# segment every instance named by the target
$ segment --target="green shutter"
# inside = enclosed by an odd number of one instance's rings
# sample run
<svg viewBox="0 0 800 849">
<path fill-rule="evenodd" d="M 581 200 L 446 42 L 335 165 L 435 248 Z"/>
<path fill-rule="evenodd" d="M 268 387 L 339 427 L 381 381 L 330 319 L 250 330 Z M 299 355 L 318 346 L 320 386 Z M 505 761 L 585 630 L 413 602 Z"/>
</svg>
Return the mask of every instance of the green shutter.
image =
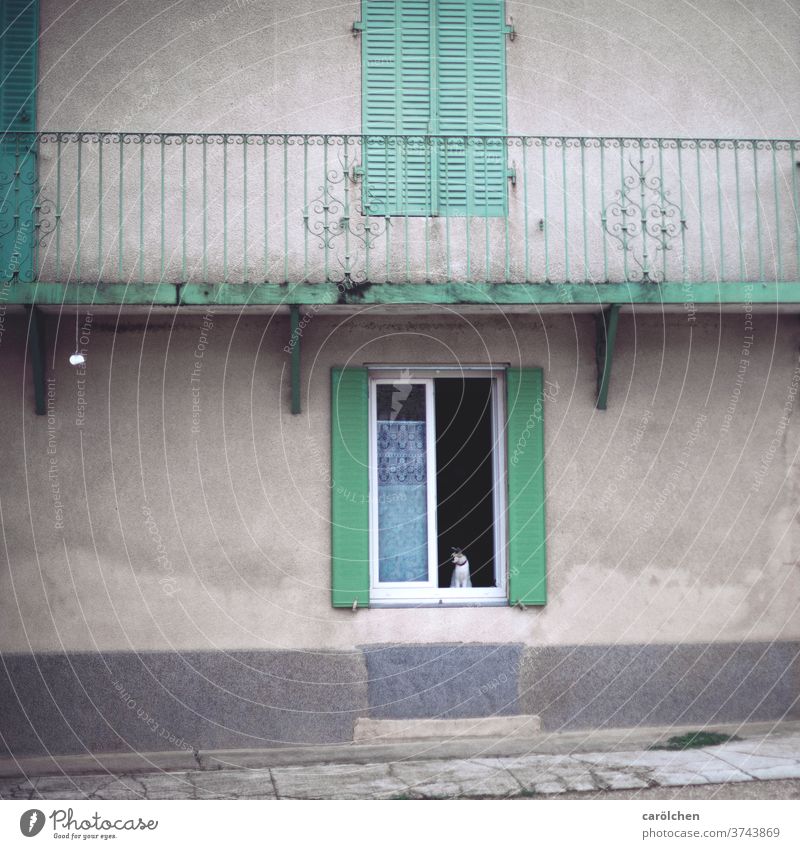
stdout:
<svg viewBox="0 0 800 849">
<path fill-rule="evenodd" d="M 33 265 L 35 182 L 35 168 L 34 137 L 12 136 L 6 133 L 34 133 L 36 124 L 35 97 L 37 66 L 38 0 L 4 0 L 0 5 L 0 279 L 7 281 L 16 276 L 29 283 L 34 277 Z"/>
<path fill-rule="evenodd" d="M 504 215 L 506 211 L 506 148 L 504 136 L 506 131 L 505 78 L 505 17 L 503 0 L 436 0 L 437 114 L 438 132 L 444 136 L 461 135 L 477 136 L 465 144 L 449 142 L 439 165 L 441 212 L 453 215 Z"/>
<path fill-rule="evenodd" d="M 369 602 L 369 460 L 368 381 L 367 370 L 362 368 L 333 368 L 332 373 L 331 427 L 331 498 L 332 602 L 334 607 L 352 607 L 357 600 L 359 606 L 367 606 Z"/>
<path fill-rule="evenodd" d="M 542 370 L 537 368 L 510 368 L 507 372 L 507 450 L 509 565 L 509 598 L 511 604 L 542 605 L 546 603 L 545 508 L 543 418 L 543 383 Z"/>
<path fill-rule="evenodd" d="M 371 137 L 364 152 L 365 170 L 364 202 L 371 214 L 415 215 L 428 214 L 431 205 L 430 168 L 430 150 L 423 137 L 430 132 L 431 110 L 431 68 L 430 35 L 431 8 L 429 0 L 363 0 L 362 63 L 363 133 Z"/>
<path fill-rule="evenodd" d="M 3 0 L 0 6 L 0 127 L 4 132 L 25 132 L 35 130 L 35 98 L 38 27 L 38 0 Z"/>
<path fill-rule="evenodd" d="M 364 152 L 365 171 L 364 198 L 370 214 L 411 215 L 437 214 L 491 216 L 506 214 L 505 10 L 503 0 L 363 0 L 362 106 L 364 134 L 371 137 Z M 423 138 L 426 134 L 479 137 L 470 141 L 448 140 L 446 150 L 439 144 L 430 145 Z M 394 135 L 407 137 L 395 142 Z"/>
</svg>

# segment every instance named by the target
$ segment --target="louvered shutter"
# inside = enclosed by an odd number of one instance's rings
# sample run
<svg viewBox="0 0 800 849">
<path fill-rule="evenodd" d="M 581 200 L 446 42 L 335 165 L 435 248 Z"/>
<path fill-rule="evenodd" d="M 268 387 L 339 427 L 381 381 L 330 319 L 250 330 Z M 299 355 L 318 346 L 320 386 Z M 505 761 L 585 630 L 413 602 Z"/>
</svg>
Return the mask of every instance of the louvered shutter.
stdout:
<svg viewBox="0 0 800 849">
<path fill-rule="evenodd" d="M 35 183 L 35 168 L 34 135 L 36 118 L 35 109 L 35 96 L 37 65 L 38 0 L 4 0 L 0 5 L 0 277 L 5 281 L 15 277 L 29 283 L 34 277 L 33 263 Z M 10 134 L 32 133 L 28 136 Z"/>
<path fill-rule="evenodd" d="M 369 463 L 368 374 L 365 368 L 333 368 L 332 374 L 331 421 L 331 537 L 332 559 L 332 603 L 334 607 L 352 607 L 355 601 L 361 606 L 369 605 Z"/>
<path fill-rule="evenodd" d="M 3 132 L 26 132 L 35 130 L 35 97 L 38 26 L 38 1 L 32 0 L 3 0 L 0 6 L 0 128 Z"/>
<path fill-rule="evenodd" d="M 364 0 L 362 76 L 363 132 L 369 137 L 365 146 L 364 203 L 370 214 L 409 215 L 437 214 L 491 216 L 506 214 L 505 10 L 503 0 Z M 456 137 L 433 143 L 423 137 L 428 134 Z"/>
<path fill-rule="evenodd" d="M 544 408 L 542 370 L 537 368 L 509 368 L 507 372 L 507 460 L 509 559 L 509 599 L 511 604 L 542 605 L 546 603 L 545 500 L 543 418 Z"/>
<path fill-rule="evenodd" d="M 505 86 L 505 25 L 504 0 L 436 0 L 436 63 L 438 132 L 445 136 L 471 136 L 467 141 L 448 140 L 439 161 L 439 194 L 442 214 L 454 215 L 503 215 L 506 211 L 506 149 L 504 137 L 506 129 Z"/>
<path fill-rule="evenodd" d="M 431 205 L 430 168 L 430 149 L 425 137 L 430 132 L 431 110 L 431 59 L 430 42 L 431 8 L 429 0 L 364 0 L 362 76 L 363 111 L 363 133 L 369 137 L 364 152 L 364 203 L 370 214 L 409 215 L 428 214 Z"/>
</svg>

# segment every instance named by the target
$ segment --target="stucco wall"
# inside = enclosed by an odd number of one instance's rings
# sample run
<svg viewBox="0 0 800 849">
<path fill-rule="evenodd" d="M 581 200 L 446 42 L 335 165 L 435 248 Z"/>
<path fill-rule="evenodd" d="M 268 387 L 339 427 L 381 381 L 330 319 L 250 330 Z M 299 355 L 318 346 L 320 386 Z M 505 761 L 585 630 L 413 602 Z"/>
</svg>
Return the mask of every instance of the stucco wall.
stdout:
<svg viewBox="0 0 800 849">
<path fill-rule="evenodd" d="M 795 56 L 800 24 L 795 7 L 780 0 L 707 0 L 667 3 L 651 0 L 596 2 L 580 0 L 531 4 L 509 0 L 508 9 L 521 35 L 508 49 L 509 85 L 509 124 L 511 132 L 540 132 L 608 135 L 797 137 L 800 94 Z"/>
<path fill-rule="evenodd" d="M 112 7 L 100 0 L 75 4 L 61 0 L 42 0 L 38 116 L 40 129 L 60 129 L 265 132 L 355 131 L 360 115 L 360 44 L 349 30 L 359 15 L 358 3 L 329 4 L 318 0 L 200 0 L 176 3 L 165 0 L 134 0 Z"/>
<path fill-rule="evenodd" d="M 621 315 L 608 411 L 595 411 L 594 319 L 591 315 L 401 314 L 315 315 L 303 333 L 303 415 L 288 414 L 287 315 L 99 311 L 79 317 L 78 344 L 89 352 L 85 376 L 66 364 L 75 344 L 74 315 L 48 312 L 48 417 L 35 417 L 22 312 L 4 311 L 0 337 L 3 446 L 0 647 L 4 655 L 4 736 L 14 751 L 235 746 L 349 740 L 355 715 L 479 715 L 489 712 L 539 712 L 550 729 L 591 725 L 777 719 L 790 712 L 796 695 L 800 540 L 795 525 L 800 476 L 797 459 L 798 322 L 766 313 L 686 316 Z M 333 364 L 412 360 L 416 362 L 506 362 L 543 366 L 548 383 L 545 409 L 549 602 L 544 609 L 499 608 L 333 611 L 329 593 L 329 372 Z M 131 0 L 116 8 L 95 0 L 43 0 L 38 124 L 40 129 L 269 132 L 359 132 L 361 42 L 350 33 L 358 3 Z M 775 0 L 744 3 L 570 2 L 547 5 L 508 2 L 519 35 L 507 48 L 510 133 L 716 136 L 796 136 L 800 96 L 793 56 L 800 26 L 792 8 Z M 172 181 L 166 197 L 166 262 L 159 268 L 158 181 L 145 180 L 147 218 L 142 234 L 135 190 L 122 261 L 97 262 L 95 161 L 84 147 L 82 269 L 74 265 L 73 190 L 64 192 L 63 277 L 137 280 L 140 238 L 145 278 L 181 279 L 180 208 Z M 743 255 L 743 280 L 756 274 L 754 241 L 717 243 L 711 195 L 706 277 L 714 279 L 718 254 L 731 269 Z M 233 214 L 229 247 L 231 280 L 243 277 L 241 220 Z M 202 267 L 194 241 L 199 208 L 190 202 L 188 276 L 195 280 Z M 210 222 L 209 279 L 221 280 L 219 222 Z M 105 223 L 116 231 L 114 163 L 107 158 Z M 120 695 L 147 709 L 171 735 L 158 740 Z M 774 261 L 771 200 L 762 205 L 766 267 Z M 285 256 L 274 242 L 263 276 L 280 280 Z M 783 147 L 776 179 L 784 201 L 793 164 Z M 530 237 L 540 240 L 538 188 L 530 190 Z M 520 188 L 511 198 L 511 244 L 519 245 Z M 54 177 L 53 146 L 43 145 L 39 160 L 44 180 Z M 784 233 L 785 274 L 795 273 L 794 233 Z M 531 247 L 532 280 L 544 276 L 540 243 Z M 698 237 L 696 200 L 689 189 L 689 241 Z M 301 223 L 303 206 L 295 183 L 288 210 Z M 135 145 L 126 146 L 132 184 L 139 180 Z M 581 268 L 582 241 L 570 241 L 572 268 Z M 293 272 L 303 243 L 288 238 Z M 504 275 L 501 252 L 492 252 L 492 275 Z M 172 180 L 181 161 L 173 150 L 167 160 Z M 40 256 L 52 272 L 53 239 Z M 567 173 L 575 196 L 575 148 Z M 465 255 L 455 240 L 454 264 L 464 266 Z M 728 224 L 736 206 L 725 187 Z M 197 169 L 189 164 L 189 185 L 197 190 Z M 742 227 L 752 234 L 752 203 Z M 251 216 L 251 239 L 264 236 Z M 479 223 L 473 248 L 483 254 Z"/>
<path fill-rule="evenodd" d="M 507 217 L 486 218 L 472 208 L 473 220 L 413 217 L 386 222 L 380 215 L 365 219 L 362 199 L 370 178 L 346 179 L 355 165 L 369 165 L 358 139 L 270 140 L 240 138 L 138 143 L 88 137 L 57 143 L 47 136 L 38 151 L 43 233 L 54 228 L 57 201 L 61 222 L 37 253 L 42 280 L 319 281 L 347 270 L 373 281 L 480 280 L 625 281 L 648 260 L 654 275 L 671 279 L 796 280 L 795 152 L 787 146 L 705 146 L 624 147 L 614 140 L 584 146 L 557 138 L 490 151 L 516 172 L 516 182 L 507 184 Z M 112 10 L 94 0 L 70 6 L 43 1 L 38 121 L 39 129 L 216 133 L 360 133 L 361 41 L 350 30 L 360 6 L 238 0 L 173 4 L 136 0 Z M 508 2 L 518 36 L 507 44 L 508 131 L 512 134 L 759 138 L 797 136 L 800 95 L 792 47 L 800 36 L 798 17 L 777 1 L 752 6 L 707 0 L 698 7 L 681 4 L 561 3 L 548 7 Z M 653 229 L 646 246 L 634 229 L 627 231 L 627 255 L 623 256 L 620 225 L 639 221 L 638 203 Z M 614 200 L 625 180 L 632 180 L 625 221 Z M 334 234 L 347 215 L 350 241 Z M 668 250 L 659 252 L 660 225 L 666 226 Z"/>
<path fill-rule="evenodd" d="M 160 0 L 133 0 L 111 7 L 99 0 L 41 0 L 39 127 L 45 129 L 295 132 L 358 132 L 360 120 L 360 41 L 350 33 L 351 23 L 361 17 L 358 2 L 332 4 L 311 0 L 197 0 L 178 4 Z M 518 37 L 507 48 L 509 132 L 542 134 L 796 136 L 800 101 L 794 57 L 800 22 L 791 5 L 775 0 L 706 0 L 666 4 L 653 0 L 637 0 L 635 4 L 583 0 L 530 4 L 509 0 L 506 13 L 514 19 Z"/>
<path fill-rule="evenodd" d="M 303 415 L 288 415 L 287 317 L 251 315 L 161 317 L 94 315 L 84 342 L 89 354 L 84 386 L 67 362 L 76 331 L 71 317 L 49 316 L 53 416 L 33 416 L 31 379 L 23 379 L 24 315 L 8 315 L 3 339 L 2 428 L 6 437 L 2 497 L 5 560 L 0 595 L 3 650 L 94 649 L 344 648 L 380 642 L 662 643 L 787 639 L 800 637 L 797 508 L 797 320 L 757 314 L 749 366 L 738 372 L 745 335 L 744 315 L 706 316 L 691 326 L 683 316 L 622 315 L 608 411 L 594 410 L 594 321 L 589 315 L 485 317 L 444 312 L 430 317 L 314 316 L 303 333 Z M 480 362 L 489 360 L 543 366 L 549 384 L 545 415 L 549 600 L 544 610 L 487 609 L 334 611 L 329 601 L 329 367 L 361 362 Z"/>
</svg>

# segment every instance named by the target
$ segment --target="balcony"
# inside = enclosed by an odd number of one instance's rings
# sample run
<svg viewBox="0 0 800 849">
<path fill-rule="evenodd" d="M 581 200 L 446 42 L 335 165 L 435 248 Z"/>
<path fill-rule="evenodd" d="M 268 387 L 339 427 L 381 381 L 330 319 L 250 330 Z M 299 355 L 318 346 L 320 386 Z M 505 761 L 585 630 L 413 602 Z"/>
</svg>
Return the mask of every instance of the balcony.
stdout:
<svg viewBox="0 0 800 849">
<path fill-rule="evenodd" d="M 800 281 L 798 140 L 621 138 L 386 136 L 46 132 L 5 136 L 2 143 L 0 244 L 4 280 L 35 287 L 88 283 L 98 290 L 115 285 L 166 284 L 189 291 L 226 284 L 227 293 L 271 285 L 276 293 L 319 285 L 349 298 L 377 286 L 380 292 L 404 283 L 407 300 L 437 287 L 501 286 L 504 293 L 552 290 L 552 298 L 564 303 L 592 291 L 690 284 L 779 284 Z"/>
</svg>

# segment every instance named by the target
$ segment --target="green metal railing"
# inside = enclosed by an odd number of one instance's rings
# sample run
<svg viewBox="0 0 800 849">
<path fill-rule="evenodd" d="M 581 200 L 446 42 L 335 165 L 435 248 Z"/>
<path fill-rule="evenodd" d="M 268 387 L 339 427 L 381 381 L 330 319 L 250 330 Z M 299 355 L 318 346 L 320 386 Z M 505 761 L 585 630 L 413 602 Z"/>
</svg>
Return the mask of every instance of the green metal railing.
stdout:
<svg viewBox="0 0 800 849">
<path fill-rule="evenodd" d="M 792 281 L 800 279 L 800 228 L 798 212 L 798 140 L 616 138 L 207 134 L 55 132 L 4 136 L 0 144 L 0 244 L 3 280 L 58 282 L 329 282 L 350 284 L 475 282 L 598 283 L 709 281 Z"/>
</svg>

